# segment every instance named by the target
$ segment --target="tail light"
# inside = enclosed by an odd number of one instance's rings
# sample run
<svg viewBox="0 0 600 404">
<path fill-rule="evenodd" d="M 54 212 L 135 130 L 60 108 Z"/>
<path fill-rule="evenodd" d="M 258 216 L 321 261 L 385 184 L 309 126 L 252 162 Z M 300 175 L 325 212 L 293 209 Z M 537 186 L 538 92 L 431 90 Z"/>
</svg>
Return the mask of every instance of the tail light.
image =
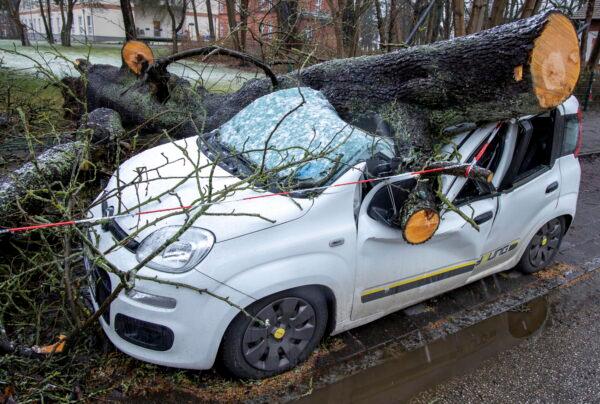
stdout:
<svg viewBox="0 0 600 404">
<path fill-rule="evenodd" d="M 576 148 L 575 148 L 574 152 L 575 158 L 579 156 L 582 143 L 583 133 L 583 114 L 581 108 L 579 108 L 577 114 L 579 128 L 578 132 L 578 136 Z"/>
</svg>

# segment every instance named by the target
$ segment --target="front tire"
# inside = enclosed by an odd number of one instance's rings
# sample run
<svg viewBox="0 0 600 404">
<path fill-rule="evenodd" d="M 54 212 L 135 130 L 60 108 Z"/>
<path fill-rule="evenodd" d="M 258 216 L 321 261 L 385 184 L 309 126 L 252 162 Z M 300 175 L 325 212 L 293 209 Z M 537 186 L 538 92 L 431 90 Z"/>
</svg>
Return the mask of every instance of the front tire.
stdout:
<svg viewBox="0 0 600 404">
<path fill-rule="evenodd" d="M 537 272 L 545 268 L 552 263 L 560 247 L 565 230 L 565 222 L 564 218 L 560 217 L 551 220 L 542 226 L 534 236 L 527 248 L 524 252 L 517 267 L 522 273 L 531 274 Z"/>
<path fill-rule="evenodd" d="M 238 314 L 229 326 L 223 338 L 221 350 L 221 362 L 227 372 L 236 377 L 253 379 L 269 377 L 287 371 L 307 359 L 325 334 L 328 318 L 327 301 L 317 288 L 298 288 L 271 295 L 252 304 L 246 309 L 250 314 L 268 324 L 268 327 L 263 326 L 257 321 L 242 313 Z"/>
</svg>

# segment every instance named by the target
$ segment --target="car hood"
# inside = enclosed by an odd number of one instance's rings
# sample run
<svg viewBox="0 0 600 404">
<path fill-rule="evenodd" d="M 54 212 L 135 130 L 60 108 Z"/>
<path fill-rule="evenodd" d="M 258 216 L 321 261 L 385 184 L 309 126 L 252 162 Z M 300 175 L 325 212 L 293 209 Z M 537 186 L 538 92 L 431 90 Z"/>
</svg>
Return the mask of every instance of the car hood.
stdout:
<svg viewBox="0 0 600 404">
<path fill-rule="evenodd" d="M 136 238 L 139 242 L 147 235 L 159 228 L 170 225 L 183 225 L 187 219 L 186 213 L 174 214 L 166 209 L 198 204 L 202 193 L 206 194 L 210 188 L 214 194 L 228 187 L 233 187 L 242 180 L 220 167 L 212 164 L 208 157 L 197 146 L 197 136 L 158 146 L 141 153 L 124 162 L 111 179 L 106 189 L 108 214 L 117 214 L 125 212 L 144 214 L 116 218 L 115 222 L 128 234 L 160 218 L 159 222 L 142 230 Z M 292 198 L 285 196 L 276 196 L 242 201 L 241 199 L 265 195 L 266 190 L 246 188 L 230 192 L 217 204 L 209 206 L 206 212 L 195 221 L 194 226 L 210 230 L 215 235 L 216 243 L 249 233 L 258 231 L 302 217 L 312 206 L 312 200 L 303 198 Z M 198 212 L 197 208 L 187 212 L 191 216 Z M 117 192 L 117 183 L 122 185 Z"/>
</svg>

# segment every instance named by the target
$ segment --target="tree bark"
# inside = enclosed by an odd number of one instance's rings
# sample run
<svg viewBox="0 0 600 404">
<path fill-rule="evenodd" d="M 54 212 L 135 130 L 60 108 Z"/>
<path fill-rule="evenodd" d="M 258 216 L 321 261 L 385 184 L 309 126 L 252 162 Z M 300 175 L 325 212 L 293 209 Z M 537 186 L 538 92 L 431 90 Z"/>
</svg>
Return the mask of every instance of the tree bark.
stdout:
<svg viewBox="0 0 600 404">
<path fill-rule="evenodd" d="M 465 9 L 464 0 L 452 0 L 453 11 L 454 29 L 454 33 L 455 37 L 460 37 L 466 35 L 465 24 L 464 11 Z"/>
<path fill-rule="evenodd" d="M 127 41 L 137 39 L 137 34 L 133 12 L 130 0 L 120 0 L 121 9 L 124 25 L 125 37 Z"/>
<path fill-rule="evenodd" d="M 439 133 L 438 129 L 464 122 L 494 121 L 543 112 L 563 102 L 572 92 L 579 74 L 578 41 L 572 23 L 560 13 L 550 12 L 454 40 L 443 41 L 423 47 L 417 46 L 382 55 L 329 61 L 311 66 L 301 71 L 279 77 L 279 89 L 300 85 L 320 90 L 345 120 L 350 121 L 358 114 L 370 111 L 392 111 L 394 116 L 403 116 L 402 125 L 417 138 Z M 145 124 L 154 129 L 181 128 L 182 136 L 194 134 L 183 122 L 195 125 L 203 131 L 212 130 L 225 122 L 255 99 L 274 90 L 268 79 L 250 81 L 235 93 L 224 95 L 211 94 L 204 91 L 194 92 L 188 83 L 171 75 L 169 79 L 170 97 L 162 102 L 152 95 L 153 84 L 140 83 L 133 89 L 136 79 L 131 73 L 106 65 L 86 66 L 88 78 L 87 99 L 89 108 L 108 106 L 117 110 L 129 125 Z"/>
<path fill-rule="evenodd" d="M 596 0 L 588 0 L 587 5 L 585 23 L 587 25 L 581 33 L 580 50 L 580 55 L 581 63 L 584 64 L 586 63 L 587 44 L 588 40 L 588 36 L 592 21 L 595 4 Z"/>
</svg>

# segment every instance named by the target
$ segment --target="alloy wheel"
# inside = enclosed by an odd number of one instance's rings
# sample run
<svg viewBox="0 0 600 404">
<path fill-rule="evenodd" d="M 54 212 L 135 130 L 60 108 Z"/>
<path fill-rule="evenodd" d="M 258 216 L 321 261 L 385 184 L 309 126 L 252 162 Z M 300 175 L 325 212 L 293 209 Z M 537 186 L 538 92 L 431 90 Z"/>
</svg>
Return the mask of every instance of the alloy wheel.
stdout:
<svg viewBox="0 0 600 404">
<path fill-rule="evenodd" d="M 259 311 L 255 317 L 264 322 L 266 326 L 261 324 L 257 321 L 252 321 L 245 330 L 242 342 L 242 349 L 244 357 L 249 364 L 258 369 L 272 371 L 284 368 L 290 364 L 295 364 L 315 333 L 316 327 L 316 318 L 315 311 L 311 305 L 303 299 L 294 297 L 288 297 L 270 303 Z"/>
</svg>

